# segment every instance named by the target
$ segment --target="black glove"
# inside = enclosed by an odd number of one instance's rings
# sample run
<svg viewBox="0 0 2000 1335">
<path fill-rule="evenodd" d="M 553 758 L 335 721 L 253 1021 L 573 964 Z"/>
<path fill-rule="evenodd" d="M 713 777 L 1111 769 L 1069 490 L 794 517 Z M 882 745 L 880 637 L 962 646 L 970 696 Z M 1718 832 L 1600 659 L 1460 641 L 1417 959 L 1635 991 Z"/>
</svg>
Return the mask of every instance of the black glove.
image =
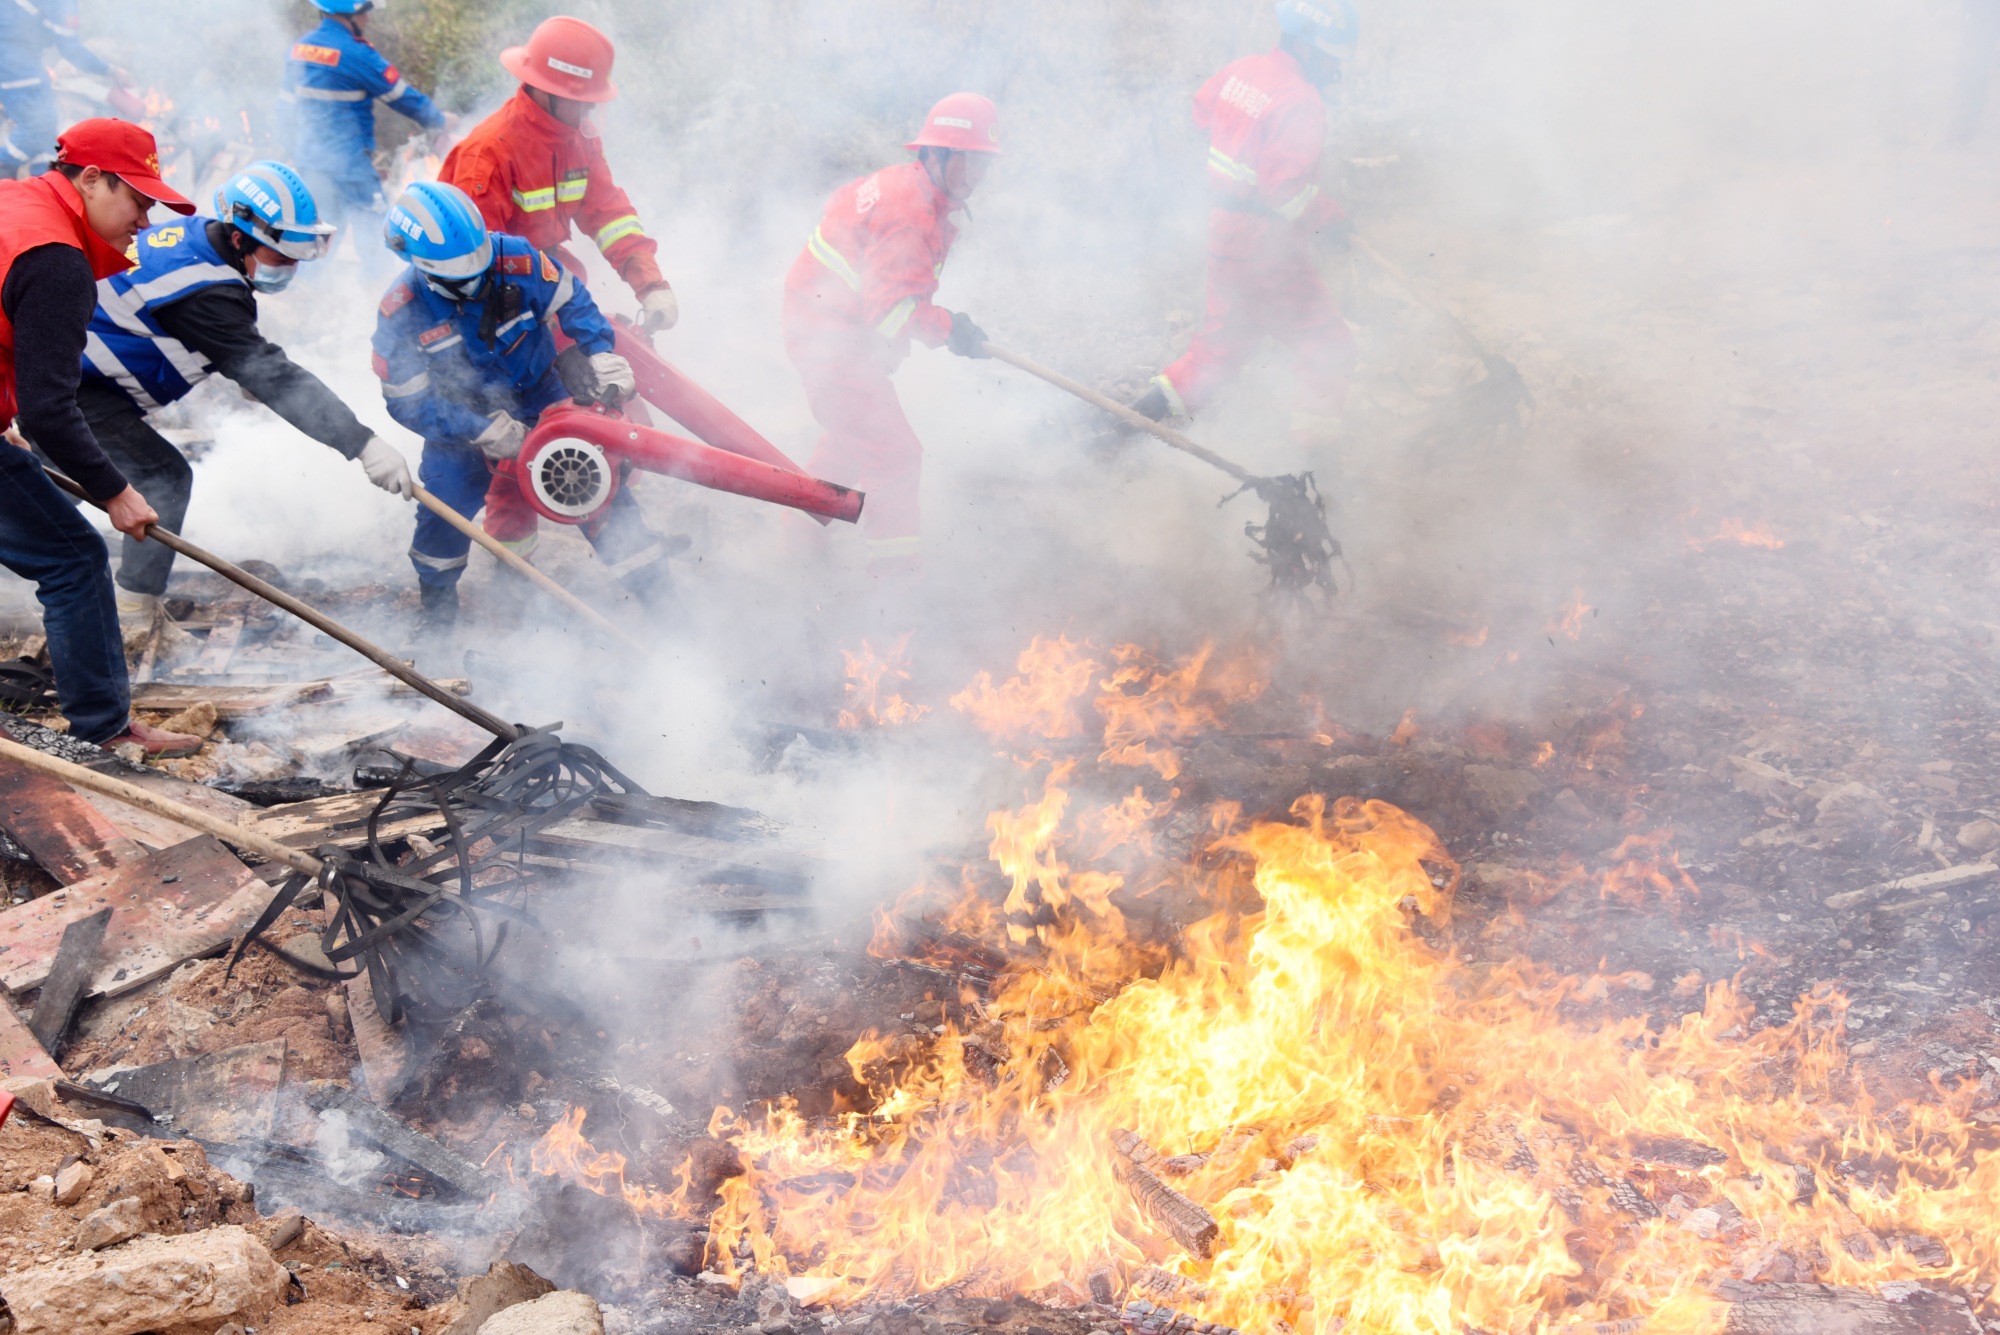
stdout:
<svg viewBox="0 0 2000 1335">
<path fill-rule="evenodd" d="M 959 356 L 977 359 L 984 359 L 990 356 L 986 348 L 987 338 L 983 331 L 964 312 L 954 312 L 952 318 L 952 325 L 947 344 L 949 350 Z"/>
</svg>

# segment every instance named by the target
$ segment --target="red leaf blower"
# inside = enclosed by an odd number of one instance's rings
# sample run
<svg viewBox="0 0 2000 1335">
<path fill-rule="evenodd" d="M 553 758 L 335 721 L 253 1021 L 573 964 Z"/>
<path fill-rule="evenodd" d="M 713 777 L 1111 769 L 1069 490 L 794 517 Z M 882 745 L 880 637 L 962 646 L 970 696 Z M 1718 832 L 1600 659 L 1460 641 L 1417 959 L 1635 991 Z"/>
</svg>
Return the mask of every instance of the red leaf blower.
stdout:
<svg viewBox="0 0 2000 1335">
<path fill-rule="evenodd" d="M 865 499 L 862 492 L 810 477 L 735 414 L 661 358 L 621 321 L 615 350 L 633 366 L 639 395 L 700 437 L 693 440 L 627 420 L 608 406 L 559 405 L 545 412 L 524 443 L 517 462 L 528 500 L 541 515 L 563 524 L 580 525 L 601 513 L 614 497 L 625 465 L 800 510 L 821 520 L 858 521 Z"/>
</svg>

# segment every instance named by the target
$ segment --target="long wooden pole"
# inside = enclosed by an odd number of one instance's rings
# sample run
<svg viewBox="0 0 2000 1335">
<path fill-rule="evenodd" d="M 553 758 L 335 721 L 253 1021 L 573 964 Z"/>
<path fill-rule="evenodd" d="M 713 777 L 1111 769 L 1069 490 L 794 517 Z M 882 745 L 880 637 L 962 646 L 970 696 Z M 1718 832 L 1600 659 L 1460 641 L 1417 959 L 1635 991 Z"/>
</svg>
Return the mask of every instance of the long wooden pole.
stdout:
<svg viewBox="0 0 2000 1335">
<path fill-rule="evenodd" d="M 0 759 L 10 760 L 83 789 L 97 793 L 187 827 L 203 831 L 232 846 L 283 863 L 309 875 L 317 876 L 324 865 L 316 858 L 206 812 L 168 799 L 113 777 L 46 754 L 6 739 L 0 739 Z"/>
<path fill-rule="evenodd" d="M 990 356 L 1024 371 L 1118 417 L 1134 428 L 1148 432 L 1169 445 L 1209 464 L 1246 485 L 1259 479 L 1244 468 L 1119 402 L 1034 361 L 989 342 L 984 347 Z"/>
<path fill-rule="evenodd" d="M 410 664 L 265 581 L 155 523 L 147 527 L 146 536 L 199 563 L 283 609 L 364 656 L 391 675 L 431 699 L 509 742 L 521 736 L 523 730 L 449 691 L 417 671 Z M 88 501 L 89 497 L 76 482 L 51 469 L 48 476 L 70 493 Z"/>
<path fill-rule="evenodd" d="M 630 648 L 643 651 L 645 646 L 637 639 L 488 533 L 479 525 L 466 518 L 421 485 L 416 485 L 414 494 L 419 502 L 450 525 L 492 554 L 496 559 L 599 627 Z"/>
</svg>

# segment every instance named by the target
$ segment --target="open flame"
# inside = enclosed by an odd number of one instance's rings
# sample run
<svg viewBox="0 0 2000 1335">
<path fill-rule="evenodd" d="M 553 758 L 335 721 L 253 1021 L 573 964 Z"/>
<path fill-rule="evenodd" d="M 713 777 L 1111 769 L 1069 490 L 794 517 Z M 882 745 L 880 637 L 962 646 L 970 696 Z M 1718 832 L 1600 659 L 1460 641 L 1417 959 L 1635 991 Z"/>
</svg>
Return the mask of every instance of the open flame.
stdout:
<svg viewBox="0 0 2000 1335">
<path fill-rule="evenodd" d="M 1573 641 L 1580 640 L 1585 620 L 1596 612 L 1596 608 L 1585 601 L 1583 589 L 1577 587 L 1570 601 L 1566 603 L 1554 619 L 1543 628 L 1552 638 L 1558 636 Z"/>
<path fill-rule="evenodd" d="M 1469 963 L 1452 944 L 1457 866 L 1430 828 L 1384 803 L 1301 797 L 1287 819 L 1243 824 L 1225 808 L 1190 866 L 1159 867 L 1147 843 L 1174 802 L 1137 791 L 1102 802 L 1078 797 L 1092 776 L 1072 760 L 1042 763 L 1039 795 L 988 820 L 1001 893 L 963 892 L 934 925 L 909 922 L 920 895 L 880 921 L 874 951 L 916 952 L 961 975 L 964 1021 L 931 1043 L 869 1034 L 846 1054 L 868 1110 L 809 1120 L 790 1104 L 715 1113 L 710 1131 L 735 1142 L 748 1172 L 725 1183 L 707 1223 L 711 1269 L 821 1278 L 819 1300 L 835 1305 L 957 1287 L 1071 1305 L 1137 1296 L 1219 1325 L 1280 1335 L 1721 1331 L 1720 1280 L 1798 1279 L 1868 1286 L 1939 1280 L 1980 1296 L 2000 1275 L 2000 1155 L 1970 1112 L 1977 1086 L 1938 1084 L 1935 1100 L 1881 1107 L 1846 1063 L 1843 996 L 1827 988 L 1799 998 L 1790 1022 L 1758 1030 L 1755 1010 L 1730 984 L 1678 979 L 1679 1016 L 1585 1021 L 1577 1011 L 1619 989 L 1654 990 L 1644 974 L 1562 977 L 1523 962 Z M 1124 767 L 1128 747 L 1155 748 L 1223 695 L 1200 691 L 1205 653 L 1176 666 L 1114 672 L 1101 763 Z M 623 1157 L 590 1149 L 579 1110 L 544 1137 L 532 1163 L 664 1217 L 693 1214 L 680 1197 L 627 1184 Z M 1135 862 L 1199 887 L 1215 910 L 1166 944 L 1138 939 L 1112 898 Z M 1611 856 L 1605 895 L 1672 899 L 1698 893 L 1658 834 L 1629 837 Z M 1027 733 L 1064 721 L 1038 691 L 1013 695 Z M 986 710 L 1011 688 L 986 683 L 972 694 Z"/>
<path fill-rule="evenodd" d="M 1772 533 L 1768 524 L 1762 523 L 1751 528 L 1738 518 L 1724 517 L 1716 533 L 1703 538 L 1690 537 L 1686 542 L 1690 551 L 1702 552 L 1710 545 L 1728 543 L 1756 549 L 1775 551 L 1785 548 L 1785 542 Z"/>
<path fill-rule="evenodd" d="M 898 638 L 886 654 L 878 654 L 865 639 L 858 651 L 842 651 L 846 675 L 845 690 L 847 705 L 837 714 L 838 727 L 843 730 L 873 729 L 914 723 L 930 712 L 930 706 L 910 703 L 901 693 L 901 683 L 909 682 L 911 674 L 907 664 L 908 634 Z"/>
</svg>

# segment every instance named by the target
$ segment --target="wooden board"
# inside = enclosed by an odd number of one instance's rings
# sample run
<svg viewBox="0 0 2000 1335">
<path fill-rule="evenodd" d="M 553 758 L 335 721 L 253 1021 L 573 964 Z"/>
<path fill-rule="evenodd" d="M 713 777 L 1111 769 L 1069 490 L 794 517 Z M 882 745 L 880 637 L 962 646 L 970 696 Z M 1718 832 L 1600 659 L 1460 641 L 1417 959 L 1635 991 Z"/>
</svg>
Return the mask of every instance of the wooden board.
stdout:
<svg viewBox="0 0 2000 1335">
<path fill-rule="evenodd" d="M 319 681 L 256 686 L 150 683 L 134 687 L 132 706 L 136 710 L 176 713 L 200 703 L 211 703 L 216 707 L 218 719 L 225 722 L 258 716 L 276 710 L 330 697 L 332 693 L 330 682 Z"/>
<path fill-rule="evenodd" d="M 70 885 L 145 857 L 146 851 L 65 782 L 15 763 L 0 763 L 0 827 L 44 869 L 64 885 Z"/>
<path fill-rule="evenodd" d="M 365 845 L 367 816 L 382 800 L 381 790 L 365 790 L 268 808 L 252 817 L 238 819 L 246 828 L 294 848 L 309 850 L 327 844 L 356 848 Z M 385 840 L 447 829 L 443 817 L 434 813 L 418 814 L 383 823 L 377 834 Z"/>
<path fill-rule="evenodd" d="M 350 1025 L 361 1062 L 363 1083 L 368 1097 L 385 1106 L 399 1093 L 411 1073 L 412 1066 L 408 1043 L 404 1035 L 386 1022 L 377 1009 L 370 980 L 364 972 L 343 984 L 347 1000 Z M 340 967 L 353 968 L 352 963 Z"/>
<path fill-rule="evenodd" d="M 67 1041 L 69 1030 L 95 971 L 112 911 L 108 906 L 88 916 L 69 922 L 63 934 L 51 973 L 42 986 L 30 1024 L 31 1031 L 50 1057 L 59 1058 Z"/>
<path fill-rule="evenodd" d="M 793 880 L 812 880 L 822 869 L 822 863 L 810 857 L 751 844 L 716 839 L 655 827 L 628 826 L 578 817 L 556 823 L 540 831 L 532 841 L 552 848 L 583 850 L 595 861 L 612 855 L 622 860 L 665 860 L 688 865 L 735 868 Z"/>
<path fill-rule="evenodd" d="M 270 900 L 271 888 L 216 840 L 205 835 L 148 855 L 144 859 L 0 913 L 0 983 L 13 993 L 40 986 L 50 973 L 67 924 L 108 907 L 114 910 L 88 994 L 117 995 L 166 974 L 183 962 L 211 953 L 247 930 Z"/>
<path fill-rule="evenodd" d="M 47 1053 L 15 1011 L 11 1003 L 0 997 L 0 1081 L 20 1078 L 57 1080 L 67 1078 L 61 1068 Z"/>
<path fill-rule="evenodd" d="M 168 1114 L 175 1132 L 208 1141 L 239 1144 L 267 1140 L 272 1132 L 288 1046 L 282 1038 L 117 1072 L 94 1082 L 89 1086 L 142 1105 L 157 1118 Z"/>
</svg>

